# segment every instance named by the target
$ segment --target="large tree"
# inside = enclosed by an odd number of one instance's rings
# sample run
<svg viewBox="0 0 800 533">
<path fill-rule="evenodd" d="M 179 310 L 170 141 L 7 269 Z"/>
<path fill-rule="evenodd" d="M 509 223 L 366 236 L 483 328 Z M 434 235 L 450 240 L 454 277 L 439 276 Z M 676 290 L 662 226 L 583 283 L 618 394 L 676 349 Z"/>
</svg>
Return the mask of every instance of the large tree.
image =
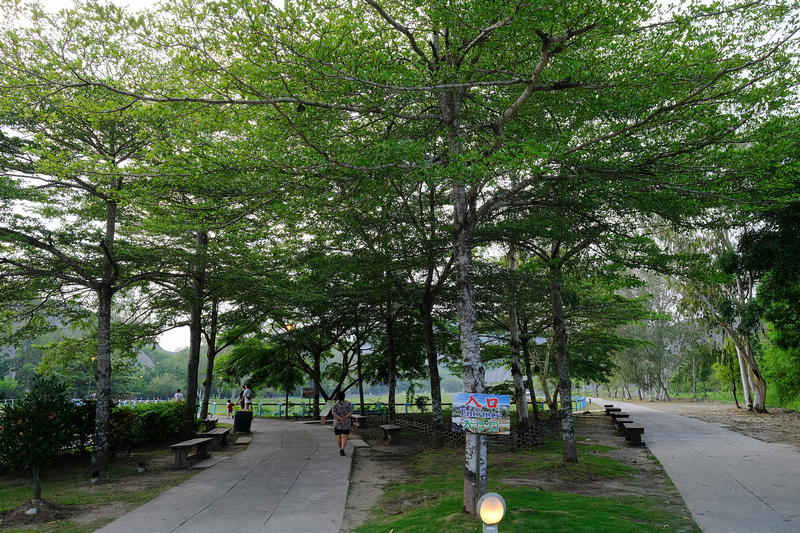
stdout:
<svg viewBox="0 0 800 533">
<path fill-rule="evenodd" d="M 27 78 L 13 80 L 21 86 L 4 93 L 0 102 L 3 124 L 23 136 L 31 136 L 27 148 L 10 154 L 2 168 L 4 180 L 3 213 L 0 235 L 3 246 L 0 256 L 0 279 L 6 300 L 29 296 L 31 287 L 36 289 L 36 299 L 51 316 L 43 318 L 52 322 L 56 316 L 65 323 L 85 318 L 93 309 L 96 359 L 94 366 L 96 382 L 97 413 L 92 460 L 94 469 L 103 470 L 107 464 L 110 438 L 112 326 L 113 301 L 116 295 L 154 277 L 171 253 L 139 233 L 142 218 L 133 206 L 141 190 L 141 175 L 137 173 L 152 138 L 159 135 L 160 127 L 133 108 L 119 109 L 122 102 L 108 91 L 86 87 L 50 94 L 36 86 L 24 86 Z M 23 313 L 28 312 L 28 301 L 22 299 L 13 308 Z"/>
<path fill-rule="evenodd" d="M 754 347 L 761 322 L 762 309 L 756 300 L 756 289 L 759 274 L 746 266 L 736 252 L 736 239 L 739 232 L 734 230 L 718 230 L 695 238 L 689 246 L 703 252 L 697 265 L 680 278 L 687 306 L 692 305 L 723 330 L 736 349 L 746 405 L 748 409 L 765 413 L 767 383 L 760 368 Z"/>
<path fill-rule="evenodd" d="M 392 167 L 414 180 L 433 180 L 450 187 L 464 390 L 483 393 L 484 385 L 476 316 L 472 257 L 478 225 L 529 187 L 547 180 L 567 184 L 591 176 L 628 191 L 628 200 L 644 210 L 665 195 L 715 193 L 728 186 L 717 162 L 719 150 L 732 140 L 746 142 L 752 121 L 761 120 L 780 107 L 794 76 L 788 73 L 796 7 L 793 1 L 690 2 L 667 11 L 659 2 L 592 2 L 556 1 L 545 5 L 522 2 L 403 3 L 368 0 L 332 5 L 316 0 L 289 1 L 281 7 L 236 0 L 226 3 L 176 2 L 157 24 L 124 16 L 115 8 L 88 6 L 98 13 L 82 31 L 65 32 L 50 49 L 74 76 L 70 81 L 39 75 L 42 83 L 103 85 L 116 93 L 151 102 L 217 105 L 234 110 L 264 108 L 252 123 L 253 138 L 282 165 L 309 172 L 325 166 L 365 171 Z M 170 68 L 156 72 L 136 69 L 115 51 L 104 53 L 110 36 L 136 36 L 171 60 Z M 464 507 L 471 514 L 485 486 L 485 444 L 478 434 L 467 438 Z M 95 57 L 125 62 L 126 74 L 111 82 L 97 77 Z M 27 72 L 28 65 L 11 54 L 10 67 Z M 83 56 L 85 38 L 94 43 L 93 56 Z M 105 18 L 109 25 L 92 28 Z"/>
</svg>

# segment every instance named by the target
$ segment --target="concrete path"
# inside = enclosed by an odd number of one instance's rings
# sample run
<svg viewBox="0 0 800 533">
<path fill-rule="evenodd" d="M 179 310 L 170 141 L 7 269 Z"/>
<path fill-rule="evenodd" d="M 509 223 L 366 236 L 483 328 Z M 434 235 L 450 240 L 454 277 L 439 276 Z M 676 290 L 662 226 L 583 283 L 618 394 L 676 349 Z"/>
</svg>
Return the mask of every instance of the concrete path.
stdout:
<svg viewBox="0 0 800 533">
<path fill-rule="evenodd" d="M 251 427 L 253 439 L 246 450 L 219 462 L 190 479 L 120 518 L 98 531 L 105 533 L 198 533 L 203 532 L 226 533 L 273 533 L 287 531 L 295 533 L 339 533 L 344 515 L 353 448 L 349 444 L 345 458 L 340 455 L 331 426 L 254 418 Z"/>
<path fill-rule="evenodd" d="M 348 444 L 347 457 L 340 457 L 331 426 L 255 418 L 252 423 L 253 439 L 246 450 L 220 462 L 99 530 L 104 533 L 235 533 L 248 532 L 339 533 L 343 522 L 353 448 Z M 765 443 L 695 419 L 623 402 L 594 398 L 593 404 L 611 403 L 631 414 L 631 418 L 645 427 L 644 440 L 649 450 L 659 461 L 678 489 L 695 520 L 704 533 L 800 533 L 800 449 L 792 446 Z"/>
<path fill-rule="evenodd" d="M 800 533 L 800 448 L 788 445 L 766 443 L 699 420 L 623 402 L 593 398 L 592 402 L 620 407 L 645 428 L 643 439 L 651 453 L 657 458 L 678 489 L 695 520 L 704 533 L 751 533 L 755 532 L 788 533 Z"/>
</svg>

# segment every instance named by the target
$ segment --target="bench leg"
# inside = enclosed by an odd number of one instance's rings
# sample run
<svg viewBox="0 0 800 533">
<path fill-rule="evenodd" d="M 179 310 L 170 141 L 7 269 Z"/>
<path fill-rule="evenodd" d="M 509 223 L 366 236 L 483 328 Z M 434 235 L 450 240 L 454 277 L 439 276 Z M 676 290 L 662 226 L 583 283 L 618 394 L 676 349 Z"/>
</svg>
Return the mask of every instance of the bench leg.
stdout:
<svg viewBox="0 0 800 533">
<path fill-rule="evenodd" d="M 637 432 L 629 432 L 629 439 L 628 446 L 642 447 L 646 444 L 641 440 L 641 433 Z"/>
<path fill-rule="evenodd" d="M 174 456 L 173 468 L 179 468 L 188 467 L 189 465 L 188 455 L 190 450 L 188 449 L 179 449 L 174 451 Z"/>
<path fill-rule="evenodd" d="M 389 446 L 399 442 L 399 430 L 390 430 L 386 431 L 387 435 L 388 442 Z"/>
<path fill-rule="evenodd" d="M 223 434 L 212 437 L 215 439 L 211 443 L 211 451 L 217 451 L 223 449 L 221 448 L 228 445 L 227 434 Z"/>
<path fill-rule="evenodd" d="M 206 444 L 201 444 L 197 446 L 197 452 L 198 450 L 197 457 L 200 459 L 205 459 L 210 458 L 210 454 L 208 450 L 208 443 L 204 443 Z"/>
</svg>

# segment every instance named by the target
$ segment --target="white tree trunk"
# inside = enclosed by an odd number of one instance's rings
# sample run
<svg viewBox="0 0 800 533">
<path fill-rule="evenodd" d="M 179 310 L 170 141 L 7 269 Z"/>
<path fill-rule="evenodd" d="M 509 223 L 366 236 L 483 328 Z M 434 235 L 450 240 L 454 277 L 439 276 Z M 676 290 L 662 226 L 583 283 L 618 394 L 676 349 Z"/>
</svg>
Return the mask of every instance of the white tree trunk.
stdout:
<svg viewBox="0 0 800 533">
<path fill-rule="evenodd" d="M 91 459 L 91 468 L 95 471 L 103 471 L 107 469 L 110 450 L 111 376 L 111 337 L 110 333 L 112 292 L 110 288 L 105 287 L 98 291 L 98 349 L 95 379 L 96 383 L 96 416 Z"/>
<path fill-rule="evenodd" d="M 558 372 L 558 394 L 561 399 L 559 413 L 562 429 L 562 457 L 565 462 L 574 463 L 578 462 L 572 405 L 572 386 L 570 375 L 568 341 L 563 312 L 561 273 L 551 266 L 550 273 L 550 291 L 553 327 L 553 346 Z"/>
<path fill-rule="evenodd" d="M 746 408 L 749 410 L 753 410 L 753 404 L 750 383 L 749 370 L 747 366 L 746 359 L 743 354 L 738 345 L 736 345 L 737 358 L 739 365 Z"/>
<path fill-rule="evenodd" d="M 104 239 L 101 244 L 104 254 L 100 282 L 94 287 L 98 298 L 98 334 L 97 361 L 95 378 L 96 382 L 96 416 L 91 463 L 92 470 L 107 470 L 110 449 L 111 379 L 112 372 L 111 361 L 111 313 L 112 301 L 115 291 L 113 287 L 116 280 L 116 270 L 113 262 L 116 227 L 117 204 L 109 201 L 106 205 L 106 223 Z"/>
<path fill-rule="evenodd" d="M 481 394 L 485 392 L 484 369 L 482 364 L 478 332 L 473 263 L 472 259 L 474 222 L 471 218 L 466 189 L 464 185 L 454 184 L 453 189 L 454 217 L 454 248 L 456 263 L 456 285 L 460 343 L 462 355 L 462 372 L 464 391 Z M 485 490 L 486 480 L 485 442 L 476 435 L 467 434 L 465 449 L 464 507 L 465 513 L 476 514 L 478 500 Z M 484 451 L 480 452 L 483 445 Z"/>
</svg>

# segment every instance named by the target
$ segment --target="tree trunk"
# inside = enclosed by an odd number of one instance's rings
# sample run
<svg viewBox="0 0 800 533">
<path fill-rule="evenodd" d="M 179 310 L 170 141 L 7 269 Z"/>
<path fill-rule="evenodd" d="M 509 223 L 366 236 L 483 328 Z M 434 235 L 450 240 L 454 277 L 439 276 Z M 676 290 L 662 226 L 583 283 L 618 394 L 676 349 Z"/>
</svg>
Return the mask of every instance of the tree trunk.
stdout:
<svg viewBox="0 0 800 533">
<path fill-rule="evenodd" d="M 42 487 L 40 474 L 40 470 L 39 466 L 32 466 L 31 468 L 33 480 L 34 492 L 33 500 L 41 500 L 42 494 Z"/>
<path fill-rule="evenodd" d="M 105 286 L 98 291 L 98 351 L 95 376 L 96 382 L 96 416 L 91 463 L 92 470 L 104 471 L 107 467 L 109 457 L 111 397 L 110 389 L 111 379 L 111 336 L 110 332 L 112 291 Z"/>
<path fill-rule="evenodd" d="M 320 420 L 320 408 L 319 404 L 321 391 L 321 355 L 316 349 L 313 354 L 313 381 L 315 390 L 314 397 L 313 415 L 316 420 Z"/>
<path fill-rule="evenodd" d="M 517 409 L 517 416 L 518 428 L 524 431 L 530 427 L 528 414 L 528 410 L 521 366 L 519 329 L 518 324 L 516 303 L 512 294 L 512 300 L 509 311 L 509 324 L 511 347 L 511 371 L 515 394 L 515 398 Z M 508 253 L 509 269 L 512 273 L 517 271 L 517 255 L 515 247 L 512 244 Z M 531 400 L 534 401 L 533 395 Z"/>
<path fill-rule="evenodd" d="M 285 412 L 284 416 L 288 421 L 289 415 L 289 395 L 290 393 L 288 385 L 285 391 L 285 400 L 284 407 Z"/>
<path fill-rule="evenodd" d="M 197 404 L 197 386 L 202 338 L 202 317 L 205 289 L 206 267 L 206 251 L 208 244 L 208 236 L 206 231 L 198 231 L 196 238 L 197 255 L 193 275 L 192 293 L 190 297 L 190 316 L 189 333 L 190 337 L 189 358 L 187 365 L 187 384 L 181 428 L 181 438 L 188 439 L 193 435 Z"/>
<path fill-rule="evenodd" d="M 532 373 L 531 364 L 532 354 L 530 348 L 530 339 L 527 339 L 523 344 L 523 348 L 525 355 L 525 362 L 526 376 L 528 380 L 528 388 L 531 394 L 534 417 L 534 420 L 538 422 L 540 420 L 538 406 L 534 384 L 533 371 Z"/>
<path fill-rule="evenodd" d="M 359 397 L 360 407 L 359 414 L 364 415 L 364 398 L 363 381 L 362 358 L 362 344 L 359 333 L 358 325 L 356 325 L 356 347 L 357 353 L 356 358 L 357 374 L 359 393 Z"/>
<path fill-rule="evenodd" d="M 389 369 L 388 383 L 389 387 L 388 412 L 390 423 L 396 423 L 396 368 L 397 364 L 395 346 L 394 327 L 394 317 L 393 313 L 391 289 L 387 291 L 387 302 L 386 325 L 387 342 Z"/>
<path fill-rule="evenodd" d="M 212 302 L 211 319 L 208 335 L 207 358 L 206 362 L 205 379 L 203 383 L 203 399 L 200 414 L 201 419 L 207 418 L 209 401 L 212 395 L 212 388 L 214 380 L 214 364 L 216 353 L 216 342 L 218 319 L 218 302 L 215 298 Z"/>
<path fill-rule="evenodd" d="M 558 390 L 561 400 L 559 415 L 561 422 L 563 438 L 563 446 L 562 455 L 564 462 L 577 463 L 577 447 L 575 438 L 574 423 L 571 398 L 572 394 L 566 329 L 563 312 L 561 280 L 561 274 L 557 267 L 550 267 L 550 287 L 551 305 L 553 317 L 553 336 L 555 356 L 558 369 Z"/>
<path fill-rule="evenodd" d="M 105 236 L 101 246 L 104 252 L 100 283 L 96 288 L 98 300 L 98 346 L 97 361 L 95 373 L 96 387 L 96 413 L 95 430 L 93 438 L 93 448 L 90 462 L 92 470 L 98 470 L 102 471 L 107 469 L 110 450 L 111 377 L 111 309 L 114 292 L 113 285 L 116 279 L 116 271 L 113 259 L 117 209 L 115 202 L 108 202 L 106 206 L 107 211 L 106 220 Z"/>
<path fill-rule="evenodd" d="M 456 266 L 456 292 L 459 333 L 462 356 L 462 372 L 464 391 L 481 394 L 485 393 L 484 368 L 482 364 L 478 332 L 473 260 L 472 262 L 474 222 L 470 216 L 470 207 L 468 203 L 466 187 L 459 184 L 453 184 L 454 217 L 454 251 Z M 485 440 L 479 435 L 467 433 L 465 449 L 465 466 L 463 503 L 465 512 L 475 515 L 477 511 L 477 503 L 486 486 Z"/>
<path fill-rule="evenodd" d="M 551 353 L 552 349 L 552 342 L 548 342 L 548 351 L 544 361 L 539 360 L 535 355 L 533 351 L 530 352 L 535 361 L 535 366 L 534 371 L 539 378 L 543 393 L 544 401 L 548 406 L 551 413 L 556 413 L 558 409 L 557 402 L 553 397 L 547 383 L 547 377 L 549 373 Z M 532 391 L 532 401 L 534 397 Z"/>
<path fill-rule="evenodd" d="M 666 401 L 671 402 L 671 397 L 669 396 L 668 389 L 668 384 L 666 384 L 662 383 L 661 387 L 662 389 L 661 393 L 661 397 L 662 401 Z"/>
<path fill-rule="evenodd" d="M 733 324 L 726 322 L 715 309 L 710 300 L 696 289 L 714 318 L 731 340 L 735 347 L 739 361 L 744 396 L 747 409 L 759 412 L 767 411 L 765 405 L 767 384 L 759 370 L 757 362 L 753 354 L 748 332 L 740 332 L 734 328 Z M 741 281 L 737 278 L 740 308 L 744 307 L 752 290 L 748 289 L 746 298 Z M 739 315 L 738 320 L 742 322 L 743 317 Z"/>
<path fill-rule="evenodd" d="M 733 361 L 733 357 L 729 357 L 728 360 L 732 378 L 731 385 L 732 383 L 733 395 L 734 401 L 737 408 L 742 408 L 739 404 L 737 395 L 736 390 L 736 384 Z"/>
<path fill-rule="evenodd" d="M 434 431 L 432 440 L 432 444 L 436 449 L 443 445 L 443 434 L 444 429 L 442 407 L 441 384 L 440 374 L 438 368 L 438 354 L 435 341 L 431 306 L 426 302 L 423 306 L 421 315 L 428 365 L 430 381 L 432 416 L 432 422 L 434 426 Z"/>
<path fill-rule="evenodd" d="M 750 372 L 749 373 L 752 382 L 753 398 L 753 410 L 761 413 L 766 412 L 766 393 L 767 385 L 766 381 L 759 371 L 755 357 L 753 353 L 752 346 L 749 335 L 745 336 L 745 354 Z"/>
<path fill-rule="evenodd" d="M 481 434 L 467 432 L 466 434 L 465 459 L 464 510 L 471 514 L 477 514 L 477 503 L 481 496 L 487 492 L 488 486 L 488 479 L 486 474 L 487 468 L 487 446 L 486 437 Z M 467 506 L 467 502 L 471 503 L 473 509 L 471 512 Z"/>
<path fill-rule="evenodd" d="M 182 412 L 181 428 L 180 435 L 182 439 L 190 439 L 194 432 L 195 415 L 197 403 L 197 379 L 199 368 L 201 337 L 201 322 L 202 308 L 198 306 L 198 302 L 193 302 L 190 307 L 190 315 L 189 334 L 190 338 L 189 355 L 187 365 L 187 382 L 183 413 Z"/>
</svg>

